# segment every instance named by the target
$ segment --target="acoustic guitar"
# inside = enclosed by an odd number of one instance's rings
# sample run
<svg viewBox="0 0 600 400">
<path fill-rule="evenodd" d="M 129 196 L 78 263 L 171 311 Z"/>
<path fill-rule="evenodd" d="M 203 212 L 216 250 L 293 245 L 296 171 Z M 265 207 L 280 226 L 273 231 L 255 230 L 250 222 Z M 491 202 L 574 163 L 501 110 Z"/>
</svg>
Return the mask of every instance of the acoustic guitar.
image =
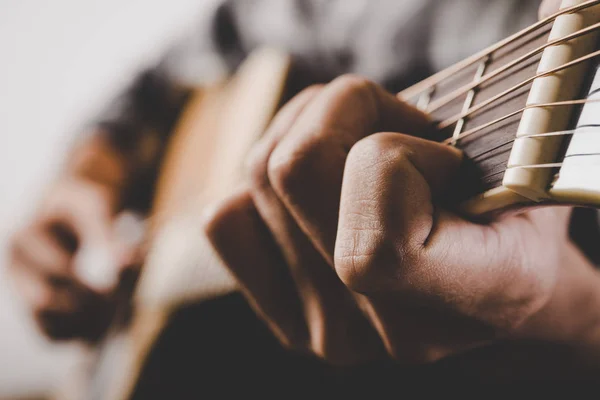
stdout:
<svg viewBox="0 0 600 400">
<path fill-rule="evenodd" d="M 431 114 L 438 123 L 437 140 L 462 150 L 468 158 L 460 182 L 450 194 L 465 214 L 475 216 L 515 207 L 556 204 L 600 207 L 600 116 L 600 75 L 597 70 L 599 56 L 600 0 L 563 0 L 560 11 L 459 63 L 399 93 L 400 98 Z M 101 355 L 97 373 L 84 398 L 124 400 L 130 396 L 146 356 L 174 310 L 186 303 L 199 301 L 236 290 L 236 284 L 202 237 L 198 228 L 204 207 L 232 190 L 242 177 L 244 156 L 265 129 L 278 106 L 287 81 L 290 62 L 286 56 L 269 49 L 252 55 L 236 75 L 227 83 L 198 91 L 189 104 L 173 135 L 159 181 L 152 219 L 152 247 L 134 298 L 134 317 L 128 328 L 108 342 Z"/>
</svg>

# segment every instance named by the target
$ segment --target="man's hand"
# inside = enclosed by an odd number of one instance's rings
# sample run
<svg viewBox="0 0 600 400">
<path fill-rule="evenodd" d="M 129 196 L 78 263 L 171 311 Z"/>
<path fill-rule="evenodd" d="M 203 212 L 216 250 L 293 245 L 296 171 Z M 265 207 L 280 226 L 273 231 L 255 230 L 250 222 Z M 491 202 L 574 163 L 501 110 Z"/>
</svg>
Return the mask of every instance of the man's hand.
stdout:
<svg viewBox="0 0 600 400">
<path fill-rule="evenodd" d="M 300 94 L 280 112 L 250 160 L 250 185 L 212 212 L 205 230 L 227 267 L 233 272 L 250 302 L 284 344 L 310 351 L 334 363 L 351 364 L 386 355 L 403 362 L 428 362 L 500 339 L 535 339 L 579 345 L 588 349 L 600 346 L 600 276 L 568 239 L 569 208 L 549 208 L 502 216 L 488 224 L 473 223 L 448 209 L 442 200 L 450 189 L 461 161 L 461 153 L 451 147 L 417 138 L 431 126 L 427 117 L 370 82 L 354 77 L 343 77 L 324 87 L 313 87 Z"/>
<path fill-rule="evenodd" d="M 32 222 L 15 234 L 12 245 L 10 269 L 19 290 L 32 310 L 42 330 L 53 339 L 79 338 L 93 341 L 102 336 L 112 319 L 117 303 L 133 286 L 140 262 L 140 254 L 137 243 L 116 238 L 113 225 L 119 201 L 119 190 L 115 185 L 120 179 L 116 157 L 106 152 L 106 148 L 97 143 L 92 143 L 79 151 L 73 161 L 75 173 L 69 173 L 59 179 L 45 197 Z M 91 162 L 94 166 L 94 178 L 83 172 Z M 114 283 L 109 280 L 101 283 L 97 278 L 112 275 L 117 279 Z M 113 271 L 92 271 L 93 268 L 111 268 Z M 101 265 L 87 265 L 91 261 Z M 86 265 L 77 265 L 78 261 Z"/>
</svg>

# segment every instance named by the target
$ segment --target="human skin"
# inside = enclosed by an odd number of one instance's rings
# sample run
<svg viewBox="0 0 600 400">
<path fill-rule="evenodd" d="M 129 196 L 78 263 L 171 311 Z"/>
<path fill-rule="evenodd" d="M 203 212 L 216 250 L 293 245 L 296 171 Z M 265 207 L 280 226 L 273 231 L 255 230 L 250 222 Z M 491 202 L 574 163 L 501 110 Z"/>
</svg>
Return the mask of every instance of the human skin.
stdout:
<svg viewBox="0 0 600 400">
<path fill-rule="evenodd" d="M 555 343 L 567 343 L 590 353 L 597 352 L 599 336 L 600 275 L 568 237 L 570 207 L 548 207 L 502 215 L 487 223 L 473 222 L 452 211 L 443 201 L 444 192 L 455 178 L 463 155 L 454 148 L 419 138 L 431 127 L 428 117 L 372 83 L 356 76 L 345 76 L 329 84 L 306 89 L 281 110 L 248 161 L 249 178 L 239 192 L 213 208 L 206 221 L 205 231 L 225 264 L 236 277 L 250 303 L 284 345 L 312 353 L 335 364 L 353 364 L 386 356 L 407 364 L 429 362 L 497 341 L 531 339 Z"/>
</svg>

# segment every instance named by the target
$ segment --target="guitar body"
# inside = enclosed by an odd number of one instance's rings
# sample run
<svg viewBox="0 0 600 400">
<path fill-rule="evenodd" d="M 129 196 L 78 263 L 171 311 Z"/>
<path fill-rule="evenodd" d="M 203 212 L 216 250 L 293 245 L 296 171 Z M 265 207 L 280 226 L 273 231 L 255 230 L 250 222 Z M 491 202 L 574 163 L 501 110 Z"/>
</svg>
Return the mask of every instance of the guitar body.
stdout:
<svg viewBox="0 0 600 400">
<path fill-rule="evenodd" d="M 244 176 L 243 162 L 252 145 L 259 139 L 279 106 L 286 87 L 290 65 L 290 57 L 270 49 L 261 49 L 251 54 L 234 76 L 224 82 L 195 90 L 187 104 L 171 136 L 158 180 L 153 207 L 149 220 L 150 249 L 133 300 L 133 317 L 127 327 L 112 329 L 94 355 L 92 372 L 90 382 L 78 382 L 58 397 L 66 399 L 129 399 L 148 354 L 157 338 L 168 322 L 173 311 L 183 304 L 216 296 L 236 290 L 235 280 L 221 266 L 199 234 L 198 227 L 206 206 L 231 192 Z"/>
</svg>

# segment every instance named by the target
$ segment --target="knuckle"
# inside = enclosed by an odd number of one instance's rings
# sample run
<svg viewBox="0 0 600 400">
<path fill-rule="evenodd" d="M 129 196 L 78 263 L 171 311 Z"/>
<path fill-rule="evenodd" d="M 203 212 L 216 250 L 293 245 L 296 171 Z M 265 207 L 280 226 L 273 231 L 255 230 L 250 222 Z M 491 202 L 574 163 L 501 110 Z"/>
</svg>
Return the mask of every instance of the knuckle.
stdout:
<svg viewBox="0 0 600 400">
<path fill-rule="evenodd" d="M 223 221 L 227 213 L 228 205 L 227 201 L 216 203 L 204 207 L 200 216 L 200 230 L 207 238 L 211 239 L 218 235 Z"/>
<path fill-rule="evenodd" d="M 390 276 L 388 271 L 390 266 L 399 264 L 398 255 L 394 245 L 375 229 L 371 230 L 362 229 L 351 233 L 352 237 L 351 242 L 344 250 L 336 251 L 334 259 L 334 266 L 337 274 L 341 280 L 347 287 L 353 291 L 361 293 L 376 291 L 389 284 Z"/>
<path fill-rule="evenodd" d="M 357 121 L 366 121 L 377 120 L 379 116 L 380 99 L 379 86 L 366 78 L 354 75 L 344 75 L 331 82 L 329 90 L 332 95 L 330 106 L 334 106 L 343 103 L 347 109 L 361 110 L 360 115 Z"/>
<path fill-rule="evenodd" d="M 297 179 L 302 171 L 301 164 L 302 163 L 301 156 L 294 154 L 294 151 L 282 147 L 275 149 L 267 163 L 267 178 L 271 185 L 275 188 L 285 192 L 289 192 L 294 189 Z"/>
<path fill-rule="evenodd" d="M 423 273 L 426 268 L 418 249 L 411 245 L 405 240 L 397 240 L 396 235 L 386 232 L 384 228 L 378 227 L 357 229 L 347 234 L 339 234 L 334 257 L 334 267 L 339 278 L 350 290 L 360 293 L 376 292 L 383 290 L 394 290 L 399 293 L 424 295 L 428 279 Z"/>
<path fill-rule="evenodd" d="M 293 125 L 282 123 L 275 123 L 270 126 L 268 131 L 263 138 L 254 148 L 246 159 L 245 164 L 246 170 L 248 171 L 253 190 L 261 190 L 270 185 L 269 176 L 269 166 L 273 153 L 279 154 L 283 159 L 287 159 L 289 154 L 282 154 L 281 150 L 276 153 L 278 140 L 285 136 L 287 132 Z M 308 97 L 321 90 L 324 85 L 312 85 L 302 91 L 293 99 Z M 280 118 L 284 115 L 289 116 L 287 113 L 281 113 L 276 117 Z M 293 121 L 289 117 L 287 122 Z M 275 122 L 282 122 L 278 120 Z"/>
<path fill-rule="evenodd" d="M 240 219 L 245 220 L 249 212 L 254 211 L 253 201 L 249 192 L 247 189 L 243 189 L 223 200 L 204 207 L 199 219 L 200 230 L 214 245 L 222 239 L 227 237 L 231 230 L 238 226 Z"/>
<path fill-rule="evenodd" d="M 363 77 L 357 75 L 351 74 L 346 74 L 337 78 L 332 81 L 331 86 L 336 88 L 345 94 L 348 94 L 359 97 L 363 97 L 366 93 L 370 96 L 372 91 L 376 88 L 376 84 L 369 80 Z"/>
<path fill-rule="evenodd" d="M 303 97 L 307 97 L 312 96 L 319 92 L 323 89 L 324 85 L 325 84 L 311 84 L 305 88 L 300 91 L 299 93 L 294 96 L 292 100 L 298 98 Z"/>
<path fill-rule="evenodd" d="M 348 158 L 349 162 L 355 162 L 357 161 L 362 163 L 366 161 L 371 165 L 377 166 L 384 165 L 387 161 L 394 160 L 398 162 L 408 161 L 412 155 L 412 151 L 406 146 L 399 145 L 397 140 L 398 134 L 387 132 L 380 132 L 366 137 L 358 141 L 351 149 Z"/>
<path fill-rule="evenodd" d="M 252 190 L 261 190 L 269 185 L 268 168 L 269 154 L 264 144 L 260 144 L 251 152 L 246 161 L 245 166 L 248 172 Z"/>
</svg>

